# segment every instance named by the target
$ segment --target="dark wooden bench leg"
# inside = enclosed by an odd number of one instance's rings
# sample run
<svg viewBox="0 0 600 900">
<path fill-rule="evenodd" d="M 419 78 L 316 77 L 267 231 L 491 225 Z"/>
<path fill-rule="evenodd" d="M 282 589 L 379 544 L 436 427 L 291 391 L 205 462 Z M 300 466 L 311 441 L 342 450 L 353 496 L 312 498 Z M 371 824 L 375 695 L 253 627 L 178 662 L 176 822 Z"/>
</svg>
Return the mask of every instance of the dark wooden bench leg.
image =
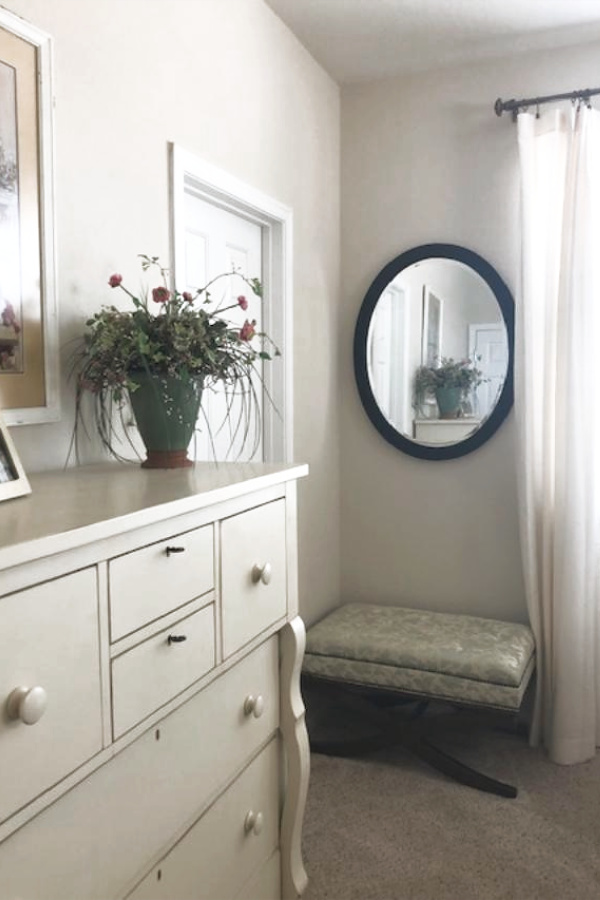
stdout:
<svg viewBox="0 0 600 900">
<path fill-rule="evenodd" d="M 460 783 L 473 788 L 507 798 L 515 799 L 518 793 L 517 788 L 486 775 L 470 767 L 436 747 L 427 740 L 418 736 L 414 739 L 408 734 L 401 743 L 418 757 L 433 767 Z"/>
<path fill-rule="evenodd" d="M 375 706 L 358 692 L 335 682 L 312 677 L 308 680 L 318 686 L 320 691 L 363 718 L 375 727 L 377 733 L 364 737 L 339 740 L 323 740 L 313 739 L 309 732 L 310 745 L 313 752 L 337 756 L 353 756 L 395 745 L 403 746 L 426 763 L 456 781 L 466 786 L 507 798 L 515 798 L 518 792 L 516 787 L 492 778 L 470 767 L 436 747 L 421 733 L 416 715 L 401 721 L 388 709 Z M 423 701 L 418 708 L 418 713 L 422 712 L 427 703 Z"/>
</svg>

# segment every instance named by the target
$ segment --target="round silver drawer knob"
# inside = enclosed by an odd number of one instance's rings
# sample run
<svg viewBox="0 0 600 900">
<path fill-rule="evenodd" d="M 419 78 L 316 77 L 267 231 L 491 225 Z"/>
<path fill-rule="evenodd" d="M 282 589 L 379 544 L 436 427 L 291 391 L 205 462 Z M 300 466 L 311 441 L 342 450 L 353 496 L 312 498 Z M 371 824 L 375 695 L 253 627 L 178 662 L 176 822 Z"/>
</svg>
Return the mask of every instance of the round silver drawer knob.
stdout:
<svg viewBox="0 0 600 900">
<path fill-rule="evenodd" d="M 259 694 L 255 696 L 251 694 L 246 697 L 244 704 L 244 712 L 246 716 L 254 715 L 255 718 L 260 718 L 264 711 L 265 702 L 263 696 Z"/>
<path fill-rule="evenodd" d="M 32 725 L 38 722 L 45 713 L 47 705 L 47 695 L 45 690 L 40 686 L 35 686 L 30 688 L 21 686 L 13 690 L 9 696 L 6 703 L 7 716 L 12 719 L 18 719 L 25 724 Z"/>
<path fill-rule="evenodd" d="M 245 834 L 249 834 L 251 833 L 258 835 L 262 832 L 264 824 L 264 817 L 261 811 L 256 813 L 252 810 L 249 810 L 245 818 L 244 825 Z"/>
<path fill-rule="evenodd" d="M 267 561 L 263 566 L 254 565 L 252 571 L 252 579 L 254 583 L 258 583 L 259 581 L 266 585 L 270 583 L 272 576 L 272 565 Z"/>
</svg>

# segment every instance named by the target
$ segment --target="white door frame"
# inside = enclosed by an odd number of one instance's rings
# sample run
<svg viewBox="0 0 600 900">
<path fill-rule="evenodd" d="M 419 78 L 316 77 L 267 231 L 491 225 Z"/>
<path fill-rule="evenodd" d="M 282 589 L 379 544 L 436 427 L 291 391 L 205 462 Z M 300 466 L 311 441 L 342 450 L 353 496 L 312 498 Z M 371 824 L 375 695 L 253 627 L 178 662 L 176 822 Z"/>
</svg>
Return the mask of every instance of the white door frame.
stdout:
<svg viewBox="0 0 600 900">
<path fill-rule="evenodd" d="M 263 444 L 265 461 L 293 462 L 293 324 L 292 320 L 293 230 L 293 214 L 291 209 L 220 169 L 171 142 L 170 149 L 171 225 L 171 255 L 176 288 L 185 291 L 185 229 L 184 196 L 187 191 L 213 204 L 261 224 L 263 239 L 262 253 L 263 259 L 263 327 L 282 352 L 280 377 L 274 378 L 269 363 L 264 368 L 265 386 L 274 403 L 265 402 L 263 409 Z"/>
</svg>

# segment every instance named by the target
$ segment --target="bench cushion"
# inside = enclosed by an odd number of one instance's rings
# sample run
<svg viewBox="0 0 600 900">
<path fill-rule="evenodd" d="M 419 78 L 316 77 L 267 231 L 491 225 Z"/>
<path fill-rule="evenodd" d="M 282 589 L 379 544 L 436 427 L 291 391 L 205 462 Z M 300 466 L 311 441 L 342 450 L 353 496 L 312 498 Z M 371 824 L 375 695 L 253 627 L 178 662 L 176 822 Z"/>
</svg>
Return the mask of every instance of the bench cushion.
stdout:
<svg viewBox="0 0 600 900">
<path fill-rule="evenodd" d="M 502 709 L 518 710 L 535 665 L 535 645 L 529 626 L 476 617 L 370 604 L 344 604 L 309 629 L 303 671 L 312 675 L 349 683 L 387 688 L 419 696 Z"/>
</svg>

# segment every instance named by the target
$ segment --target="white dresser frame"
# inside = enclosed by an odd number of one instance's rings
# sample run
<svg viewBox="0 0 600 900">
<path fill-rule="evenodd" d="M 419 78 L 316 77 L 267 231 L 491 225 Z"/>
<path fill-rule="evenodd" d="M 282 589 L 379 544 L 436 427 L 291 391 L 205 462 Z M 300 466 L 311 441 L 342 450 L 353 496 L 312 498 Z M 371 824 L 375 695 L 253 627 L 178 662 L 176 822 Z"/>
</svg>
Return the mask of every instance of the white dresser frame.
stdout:
<svg viewBox="0 0 600 900">
<path fill-rule="evenodd" d="M 301 856 L 301 834 L 309 773 L 309 751 L 299 679 L 306 633 L 298 612 L 297 564 L 296 480 L 308 474 L 307 466 L 244 464 L 197 464 L 193 469 L 149 471 L 130 465 L 105 464 L 31 476 L 32 494 L 0 505 L 0 633 L 8 648 L 12 636 L 2 628 L 3 598 L 90 567 L 96 573 L 98 597 L 99 685 L 101 714 L 99 750 L 55 783 L 36 793 L 0 823 L 0 871 L 8 872 L 15 866 L 13 848 L 29 830 L 36 833 L 37 847 L 44 851 L 44 816 L 52 816 L 53 829 L 60 820 L 60 800 L 71 790 L 81 790 L 86 781 L 126 749 L 155 729 L 170 716 L 235 668 L 269 640 L 279 641 L 279 704 L 277 733 L 282 746 L 281 801 L 278 848 L 281 870 L 280 896 L 285 900 L 300 897 L 308 883 Z M 119 736 L 113 737 L 111 659 L 116 654 L 110 640 L 109 561 L 159 541 L 206 526 L 214 526 L 214 596 L 189 604 L 192 611 L 211 601 L 215 611 L 215 665 Z M 285 504 L 285 602 L 276 617 L 226 658 L 223 653 L 220 522 L 278 500 Z M 36 727 L 7 721 L 6 698 L 13 685 L 0 683 L 0 705 L 3 709 L 0 742 L 10 739 L 11 727 L 29 730 L 34 740 Z M 159 850 L 152 848 L 144 864 L 148 874 L 190 826 L 186 819 Z M 151 621 L 117 642 L 120 651 L 134 645 L 157 628 Z M 139 867 L 118 887 L 113 900 L 128 896 L 144 876 Z M 27 759 L 22 772 L 0 772 L 0 793 L 3 778 L 26 778 Z M 218 793 L 199 802 L 198 814 L 213 802 Z M 0 900 L 14 900 L 14 894 L 5 892 L 0 878 Z M 89 897 L 101 896 L 102 887 L 92 884 Z M 162 619 L 169 625 L 179 614 L 169 611 Z M 38 897 L 54 896 L 49 888 L 47 896 L 42 885 Z M 61 900 L 86 900 L 81 896 Z"/>
</svg>

